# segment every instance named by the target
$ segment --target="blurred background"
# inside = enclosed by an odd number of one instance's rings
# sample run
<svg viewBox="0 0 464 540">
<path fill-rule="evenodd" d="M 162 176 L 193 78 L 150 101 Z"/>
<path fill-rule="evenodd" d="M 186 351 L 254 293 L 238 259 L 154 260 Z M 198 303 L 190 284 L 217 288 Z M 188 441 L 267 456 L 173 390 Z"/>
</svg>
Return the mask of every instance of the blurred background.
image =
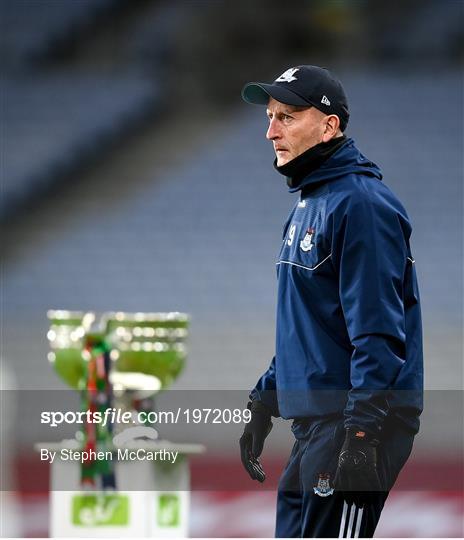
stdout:
<svg viewBox="0 0 464 540">
<path fill-rule="evenodd" d="M 240 98 L 241 87 L 247 81 L 271 81 L 289 67 L 305 63 L 330 67 L 344 82 L 352 113 L 347 135 L 354 138 L 361 151 L 382 168 L 385 182 L 405 205 L 413 224 L 412 246 L 420 282 L 423 312 L 427 395 L 422 429 L 405 475 L 414 478 L 428 473 L 429 489 L 392 492 L 378 529 L 379 536 L 462 536 L 463 304 L 463 115 L 464 3 L 460 0 L 347 1 L 204 0 L 2 0 L 0 41 L 2 141 L 1 156 L 2 267 L 1 388 L 25 391 L 65 389 L 47 361 L 47 309 L 188 312 L 192 318 L 187 366 L 174 389 L 251 389 L 273 356 L 276 288 L 275 265 L 284 221 L 295 199 L 272 166 L 274 152 L 265 138 L 266 120 L 263 108 L 246 105 Z M 34 428 L 21 413 L 21 399 L 1 401 L 14 429 L 1 421 L 13 489 L 5 502 L 4 535 L 47 536 L 47 472 L 33 454 Z M 193 536 L 273 536 L 275 494 L 269 491 L 203 492 L 193 493 L 191 532 Z M 236 440 L 219 440 L 210 432 L 198 434 L 230 474 L 241 474 Z M 269 470 L 278 470 L 292 442 L 288 424 L 277 422 L 267 457 Z M 209 475 L 207 462 L 195 465 Z M 24 487 L 34 478 L 34 494 Z"/>
</svg>

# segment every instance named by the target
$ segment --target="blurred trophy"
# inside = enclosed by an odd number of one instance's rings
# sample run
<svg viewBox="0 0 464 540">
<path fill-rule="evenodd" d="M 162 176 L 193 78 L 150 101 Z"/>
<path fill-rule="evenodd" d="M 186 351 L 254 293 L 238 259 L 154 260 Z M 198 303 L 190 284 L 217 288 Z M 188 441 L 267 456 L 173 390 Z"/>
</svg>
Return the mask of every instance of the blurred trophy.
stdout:
<svg viewBox="0 0 464 540">
<path fill-rule="evenodd" d="M 50 328 L 47 335 L 51 350 L 48 357 L 56 372 L 66 384 L 81 394 L 81 411 L 104 414 L 108 410 L 131 415 L 131 424 L 109 422 L 105 424 L 86 421 L 74 440 L 62 442 L 60 447 L 74 448 L 91 455 L 99 452 L 111 459 L 87 459 L 80 464 L 80 475 L 73 471 L 71 477 L 81 479 L 70 489 L 63 481 L 70 464 L 60 460 L 52 466 L 51 532 L 53 536 L 72 536 L 85 531 L 86 535 L 98 532 L 98 536 L 112 535 L 117 524 L 119 536 L 186 536 L 189 498 L 189 480 L 188 455 L 203 452 L 202 445 L 168 443 L 158 438 L 158 433 L 153 427 L 140 425 L 141 411 L 154 411 L 156 394 L 170 386 L 182 371 L 185 365 L 189 319 L 188 315 L 176 312 L 164 313 L 140 313 L 108 312 L 97 318 L 93 312 L 49 310 Z M 125 448 L 142 448 L 156 450 L 168 447 L 180 455 L 179 460 L 169 468 L 145 462 L 119 462 L 113 459 L 120 441 Z M 142 520 L 135 515 L 143 506 L 150 515 Z M 53 494 L 64 489 L 68 492 L 68 498 Z M 139 435 L 132 438 L 126 435 L 134 432 Z M 49 443 L 48 448 L 57 446 Z M 71 505 L 72 511 L 65 507 Z"/>
<path fill-rule="evenodd" d="M 189 317 L 185 314 L 175 312 L 167 313 L 131 313 L 117 312 L 105 313 L 98 322 L 94 313 L 58 310 L 49 310 L 48 315 L 51 325 L 47 336 L 52 350 L 49 354 L 49 358 L 59 376 L 71 387 L 81 390 L 85 384 L 87 358 L 82 351 L 99 340 L 107 345 L 110 351 L 111 364 L 110 372 L 117 388 L 153 390 L 153 394 L 170 386 L 184 368 L 186 355 L 185 341 L 188 335 Z"/>
</svg>

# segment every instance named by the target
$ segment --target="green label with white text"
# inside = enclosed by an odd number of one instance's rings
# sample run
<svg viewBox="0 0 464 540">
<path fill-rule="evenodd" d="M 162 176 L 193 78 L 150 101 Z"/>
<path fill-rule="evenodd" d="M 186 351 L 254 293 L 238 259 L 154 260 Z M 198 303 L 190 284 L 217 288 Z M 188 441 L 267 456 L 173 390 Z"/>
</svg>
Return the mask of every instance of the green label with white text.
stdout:
<svg viewBox="0 0 464 540">
<path fill-rule="evenodd" d="M 161 494 L 158 498 L 157 523 L 159 527 L 178 527 L 180 524 L 180 497 L 176 494 Z"/>
<path fill-rule="evenodd" d="M 72 524 L 76 526 L 92 527 L 99 526 L 127 526 L 129 522 L 129 501 L 127 495 L 75 495 L 72 499 Z"/>
</svg>

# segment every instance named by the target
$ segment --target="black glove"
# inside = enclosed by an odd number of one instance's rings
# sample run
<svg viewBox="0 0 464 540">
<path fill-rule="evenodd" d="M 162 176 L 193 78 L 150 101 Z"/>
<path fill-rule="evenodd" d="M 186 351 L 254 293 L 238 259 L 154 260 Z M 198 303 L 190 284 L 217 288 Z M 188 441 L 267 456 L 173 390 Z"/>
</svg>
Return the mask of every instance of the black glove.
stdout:
<svg viewBox="0 0 464 540">
<path fill-rule="evenodd" d="M 251 418 L 250 422 L 246 424 L 243 434 L 240 439 L 241 461 L 251 478 L 260 482 L 264 482 L 265 478 L 265 474 L 258 459 L 262 452 L 265 439 L 272 429 L 271 414 L 269 408 L 260 401 L 255 400 L 248 403 L 248 409 L 251 410 Z"/>
<path fill-rule="evenodd" d="M 376 492 L 383 491 L 377 470 L 377 448 L 379 441 L 361 429 L 350 428 L 346 430 L 346 437 L 339 456 L 337 469 L 334 480 L 334 486 L 335 490 L 342 492 L 345 500 L 349 503 L 353 502 L 358 506 L 368 503 Z"/>
</svg>

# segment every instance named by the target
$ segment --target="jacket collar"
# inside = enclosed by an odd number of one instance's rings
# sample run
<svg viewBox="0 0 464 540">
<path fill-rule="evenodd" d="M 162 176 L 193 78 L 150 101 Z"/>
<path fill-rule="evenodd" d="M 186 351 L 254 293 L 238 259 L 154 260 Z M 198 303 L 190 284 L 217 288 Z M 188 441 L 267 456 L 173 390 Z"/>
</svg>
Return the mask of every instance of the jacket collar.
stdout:
<svg viewBox="0 0 464 540">
<path fill-rule="evenodd" d="M 352 138 L 346 138 L 342 144 L 316 169 L 303 176 L 296 186 L 288 188 L 291 193 L 301 190 L 305 187 L 321 183 L 325 183 L 350 174 L 364 175 L 381 181 L 383 176 L 379 167 L 373 162 L 365 157 L 356 147 Z"/>
<path fill-rule="evenodd" d="M 304 179 L 309 175 L 316 170 L 333 154 L 347 141 L 345 136 L 332 139 L 327 142 L 322 142 L 310 148 L 286 164 L 281 166 L 277 166 L 277 158 L 274 162 L 274 166 L 276 170 L 287 178 L 287 184 L 290 189 L 298 188 Z"/>
</svg>

